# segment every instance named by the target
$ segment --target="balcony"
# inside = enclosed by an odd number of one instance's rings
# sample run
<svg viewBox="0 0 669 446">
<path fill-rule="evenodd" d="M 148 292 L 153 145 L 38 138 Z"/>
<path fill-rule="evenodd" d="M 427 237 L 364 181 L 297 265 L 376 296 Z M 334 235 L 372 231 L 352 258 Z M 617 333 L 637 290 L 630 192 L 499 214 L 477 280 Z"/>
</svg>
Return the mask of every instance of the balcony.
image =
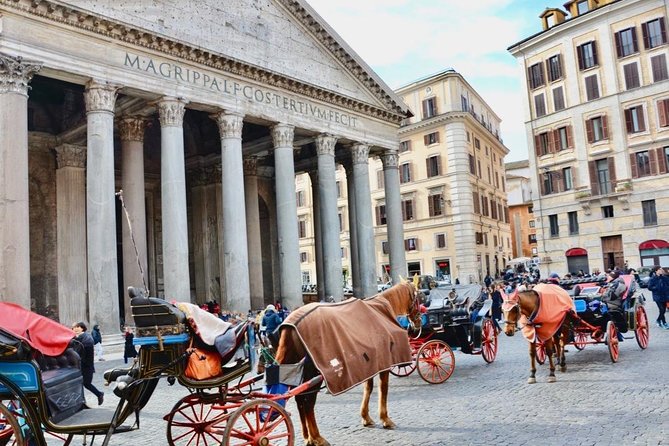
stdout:
<svg viewBox="0 0 669 446">
<path fill-rule="evenodd" d="M 633 186 L 631 181 L 625 179 L 614 182 L 598 183 L 594 188 L 583 187 L 575 189 L 575 197 L 578 201 L 583 209 L 586 215 L 590 215 L 591 203 L 599 201 L 602 198 L 607 198 L 618 201 L 622 204 L 622 209 L 629 210 L 629 201 Z"/>
</svg>

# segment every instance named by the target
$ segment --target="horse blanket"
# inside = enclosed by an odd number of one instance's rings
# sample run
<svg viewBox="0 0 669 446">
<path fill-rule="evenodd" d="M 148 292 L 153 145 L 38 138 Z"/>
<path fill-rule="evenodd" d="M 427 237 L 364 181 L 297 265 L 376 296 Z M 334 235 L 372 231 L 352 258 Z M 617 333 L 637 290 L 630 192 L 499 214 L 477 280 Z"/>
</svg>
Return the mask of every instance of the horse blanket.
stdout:
<svg viewBox="0 0 669 446">
<path fill-rule="evenodd" d="M 327 387 L 331 394 L 336 395 L 344 392 L 381 372 L 399 364 L 412 362 L 411 351 L 406 330 L 400 327 L 388 301 L 378 295 L 364 300 L 352 298 L 336 303 L 311 303 L 292 311 L 279 329 L 295 329 L 318 370 L 322 374 Z"/>
<path fill-rule="evenodd" d="M 526 339 L 531 342 L 544 342 L 552 337 L 560 328 L 567 314 L 571 311 L 575 311 L 575 307 L 573 301 L 566 291 L 557 285 L 549 284 L 538 284 L 533 289 L 539 296 L 537 309 L 531 314 L 529 318 L 522 316 L 520 321 L 523 325 L 522 332 Z"/>
</svg>

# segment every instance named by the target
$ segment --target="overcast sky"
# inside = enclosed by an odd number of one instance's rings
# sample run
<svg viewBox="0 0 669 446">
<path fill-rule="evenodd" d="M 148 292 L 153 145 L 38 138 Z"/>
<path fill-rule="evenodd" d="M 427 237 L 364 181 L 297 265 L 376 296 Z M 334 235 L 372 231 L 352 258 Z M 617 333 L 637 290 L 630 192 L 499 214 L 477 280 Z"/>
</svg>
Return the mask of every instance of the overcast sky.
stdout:
<svg viewBox="0 0 669 446">
<path fill-rule="evenodd" d="M 491 107 L 501 120 L 501 136 L 510 153 L 505 162 L 527 159 L 527 146 L 525 134 L 521 87 L 523 80 L 516 60 L 505 48 L 541 30 L 539 15 L 547 7 L 560 7 L 564 1 L 540 2 L 525 0 L 306 0 L 393 90 L 425 76 L 451 68 L 460 73 Z"/>
</svg>

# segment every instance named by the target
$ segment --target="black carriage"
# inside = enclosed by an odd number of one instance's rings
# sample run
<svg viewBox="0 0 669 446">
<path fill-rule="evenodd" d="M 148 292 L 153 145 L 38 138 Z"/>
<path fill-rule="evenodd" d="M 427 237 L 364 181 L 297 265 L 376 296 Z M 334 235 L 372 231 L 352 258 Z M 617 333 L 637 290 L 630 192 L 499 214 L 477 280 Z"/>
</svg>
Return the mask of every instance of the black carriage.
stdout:
<svg viewBox="0 0 669 446">
<path fill-rule="evenodd" d="M 492 300 L 483 286 L 476 284 L 470 285 L 450 285 L 445 288 L 437 288 L 430 290 L 427 303 L 427 311 L 423 316 L 423 323 L 419 334 L 410 334 L 410 342 L 415 360 L 410 364 L 400 365 L 390 370 L 394 376 L 407 376 L 417 369 L 422 379 L 433 384 L 444 383 L 452 374 L 455 367 L 455 356 L 452 349 L 457 349 L 466 354 L 481 355 L 488 364 L 496 359 L 498 344 L 497 336 L 498 330 L 491 314 Z"/>
</svg>

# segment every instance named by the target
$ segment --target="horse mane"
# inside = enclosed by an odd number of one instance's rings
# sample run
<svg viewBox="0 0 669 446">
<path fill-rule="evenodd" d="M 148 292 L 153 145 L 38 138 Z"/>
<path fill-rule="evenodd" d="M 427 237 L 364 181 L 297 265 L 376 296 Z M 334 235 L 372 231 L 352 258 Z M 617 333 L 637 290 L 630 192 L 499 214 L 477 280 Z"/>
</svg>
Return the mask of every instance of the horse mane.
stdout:
<svg viewBox="0 0 669 446">
<path fill-rule="evenodd" d="M 408 313 L 407 301 L 406 300 L 407 297 L 411 298 L 414 292 L 414 288 L 412 284 L 407 282 L 401 282 L 384 291 L 364 300 L 371 300 L 379 298 L 382 298 L 388 301 L 394 313 L 398 315 Z M 408 302 L 412 302 L 410 298 Z"/>
</svg>

